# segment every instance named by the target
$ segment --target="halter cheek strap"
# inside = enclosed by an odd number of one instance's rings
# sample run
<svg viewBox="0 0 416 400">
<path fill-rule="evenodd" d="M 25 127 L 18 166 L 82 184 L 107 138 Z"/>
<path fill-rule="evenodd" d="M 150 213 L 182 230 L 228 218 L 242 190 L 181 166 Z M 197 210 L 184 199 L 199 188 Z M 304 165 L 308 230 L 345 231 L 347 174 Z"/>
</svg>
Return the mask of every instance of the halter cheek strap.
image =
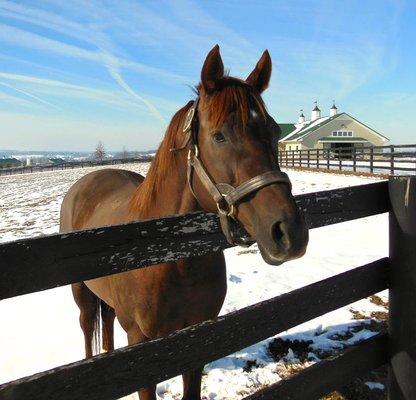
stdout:
<svg viewBox="0 0 416 400">
<path fill-rule="evenodd" d="M 187 178 L 190 189 L 195 198 L 198 199 L 193 188 L 193 172 L 195 172 L 201 182 L 216 203 L 223 232 L 228 242 L 232 244 L 245 245 L 250 245 L 255 241 L 250 238 L 236 235 L 234 230 L 236 224 L 235 213 L 235 208 L 246 196 L 257 192 L 263 188 L 272 184 L 279 183 L 287 184 L 291 190 L 291 183 L 286 173 L 276 170 L 272 170 L 256 176 L 243 183 L 236 188 L 229 184 L 225 183 L 215 183 L 204 166 L 199 156 L 199 148 L 197 142 L 197 135 L 198 133 L 195 119 L 198 102 L 198 97 L 189 110 L 185 121 L 183 130 L 185 143 L 181 145 L 178 149 L 190 146 L 188 154 L 188 163 Z"/>
</svg>

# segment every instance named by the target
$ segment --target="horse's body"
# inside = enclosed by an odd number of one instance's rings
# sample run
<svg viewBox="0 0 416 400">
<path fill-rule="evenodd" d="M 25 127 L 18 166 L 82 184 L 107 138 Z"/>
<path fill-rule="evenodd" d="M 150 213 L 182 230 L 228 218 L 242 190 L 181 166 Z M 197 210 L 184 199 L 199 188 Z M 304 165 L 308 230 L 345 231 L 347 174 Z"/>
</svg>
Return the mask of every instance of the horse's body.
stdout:
<svg viewBox="0 0 416 400">
<path fill-rule="evenodd" d="M 226 293 L 225 261 L 221 251 L 209 255 L 171 262 L 96 279 L 73 285 L 73 295 L 80 309 L 80 322 L 85 336 L 86 356 L 91 357 L 94 332 L 101 312 L 103 324 L 103 346 L 105 350 L 113 350 L 113 323 L 115 314 L 128 336 L 129 344 L 164 336 L 178 329 L 216 317 L 221 309 Z M 61 231 L 65 232 L 201 210 L 216 211 L 216 205 L 198 177 L 193 179 L 193 191 L 189 189 L 186 169 L 187 149 L 182 146 L 183 136 L 182 129 L 186 115 L 192 103 L 187 103 L 173 118 L 146 178 L 133 172 L 111 169 L 97 171 L 87 175 L 74 184 L 65 197 L 61 209 Z M 267 150 L 264 143 L 251 135 L 237 137 L 237 133 L 231 131 L 232 121 L 240 111 L 235 109 L 242 93 L 259 102 L 255 110 L 251 107 L 241 111 L 253 118 L 264 112 L 259 94 L 268 83 L 270 72 L 259 62 L 252 74 L 250 84 L 233 78 L 222 78 L 222 63 L 216 46 L 207 57 L 202 74 L 202 84 L 199 90 L 199 136 L 201 156 L 216 182 L 228 182 L 235 185 L 271 169 L 271 150 Z M 287 185 L 272 184 L 251 195 L 237 207 L 236 217 L 251 235 L 258 240 L 266 259 L 274 260 L 276 264 L 303 254 L 307 241 L 307 232 Z M 218 106 L 225 109 L 205 116 L 204 112 L 209 106 L 212 78 L 227 81 L 232 91 L 236 91 L 235 98 L 227 98 Z M 200 399 L 201 366 L 199 370 L 184 374 L 184 399 Z M 230 146 L 226 147 L 223 140 L 210 160 L 210 146 L 218 146 L 207 141 L 208 133 L 221 127 Z M 155 386 L 139 390 L 140 399 L 155 399 Z M 266 124 L 259 121 L 255 132 L 266 131 Z M 235 153 L 240 154 L 241 159 L 229 157 Z M 232 103 L 234 109 L 227 105 L 225 101 Z M 227 163 L 229 170 L 222 170 Z M 172 153 L 172 147 L 179 150 Z"/>
</svg>

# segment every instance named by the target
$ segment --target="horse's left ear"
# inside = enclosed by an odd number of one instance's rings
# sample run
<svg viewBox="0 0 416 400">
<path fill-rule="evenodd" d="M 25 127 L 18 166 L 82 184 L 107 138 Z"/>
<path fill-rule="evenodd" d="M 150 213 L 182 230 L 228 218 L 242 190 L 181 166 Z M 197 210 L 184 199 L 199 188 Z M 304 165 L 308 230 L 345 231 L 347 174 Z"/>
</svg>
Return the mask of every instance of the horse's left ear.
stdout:
<svg viewBox="0 0 416 400">
<path fill-rule="evenodd" d="M 246 82 L 255 88 L 261 93 L 268 87 L 271 75 L 272 67 L 272 63 L 270 55 L 268 51 L 269 50 L 265 50 L 259 61 L 257 62 L 256 66 L 247 78 Z"/>
<path fill-rule="evenodd" d="M 217 84 L 219 80 L 223 77 L 224 73 L 224 68 L 220 53 L 218 43 L 208 54 L 204 63 L 201 73 L 201 81 L 203 86 L 205 90 L 208 94 L 213 92 L 217 88 Z"/>
</svg>

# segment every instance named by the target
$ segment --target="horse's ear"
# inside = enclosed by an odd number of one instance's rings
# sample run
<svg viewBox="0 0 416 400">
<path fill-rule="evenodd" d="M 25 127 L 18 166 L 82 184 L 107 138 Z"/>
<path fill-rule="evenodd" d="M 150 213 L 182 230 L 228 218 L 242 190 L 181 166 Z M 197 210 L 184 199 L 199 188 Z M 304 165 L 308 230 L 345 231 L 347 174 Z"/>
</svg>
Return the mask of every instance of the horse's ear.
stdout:
<svg viewBox="0 0 416 400">
<path fill-rule="evenodd" d="M 224 75 L 224 66 L 221 58 L 218 43 L 208 54 L 202 68 L 201 75 L 201 81 L 204 88 L 207 93 L 212 93 L 217 87 L 217 83 Z"/>
<path fill-rule="evenodd" d="M 254 69 L 247 78 L 246 82 L 255 88 L 261 93 L 268 87 L 271 75 L 272 67 L 272 63 L 270 55 L 268 51 L 269 50 L 265 50 L 259 61 L 257 63 Z"/>
</svg>

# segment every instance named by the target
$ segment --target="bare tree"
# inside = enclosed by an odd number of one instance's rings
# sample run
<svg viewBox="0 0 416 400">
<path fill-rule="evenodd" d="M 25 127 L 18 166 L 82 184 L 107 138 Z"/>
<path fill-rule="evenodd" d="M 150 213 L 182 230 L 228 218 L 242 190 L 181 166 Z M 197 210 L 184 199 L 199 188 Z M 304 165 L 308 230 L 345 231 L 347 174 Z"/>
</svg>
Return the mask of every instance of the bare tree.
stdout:
<svg viewBox="0 0 416 400">
<path fill-rule="evenodd" d="M 106 152 L 103 143 L 100 141 L 99 141 L 96 147 L 94 154 L 94 158 L 99 160 L 102 161 L 106 156 Z"/>
<path fill-rule="evenodd" d="M 123 146 L 122 152 L 121 153 L 121 157 L 122 159 L 126 159 L 130 157 L 130 153 L 127 151 L 126 146 Z"/>
</svg>

